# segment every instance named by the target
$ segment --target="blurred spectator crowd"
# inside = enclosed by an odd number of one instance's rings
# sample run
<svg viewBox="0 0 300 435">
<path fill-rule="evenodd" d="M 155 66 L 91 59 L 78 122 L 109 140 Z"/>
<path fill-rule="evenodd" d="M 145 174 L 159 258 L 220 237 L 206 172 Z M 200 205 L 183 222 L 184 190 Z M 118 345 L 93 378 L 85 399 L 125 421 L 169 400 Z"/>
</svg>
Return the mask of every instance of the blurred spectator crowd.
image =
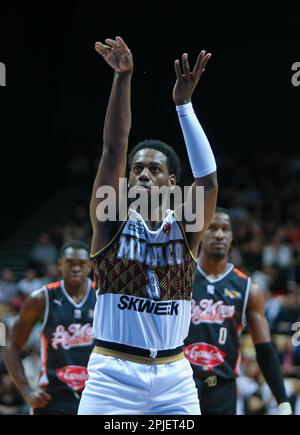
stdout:
<svg viewBox="0 0 300 435">
<path fill-rule="evenodd" d="M 266 315 L 269 322 L 273 340 L 279 354 L 286 381 L 286 385 L 295 413 L 300 414 L 300 339 L 292 341 L 292 336 L 296 334 L 297 322 L 300 330 L 300 156 L 282 160 L 276 151 L 262 153 L 246 156 L 242 158 L 222 159 L 219 163 L 220 172 L 219 177 L 220 190 L 218 204 L 230 211 L 234 226 L 234 241 L 231 253 L 231 262 L 248 273 L 264 292 L 266 300 Z M 72 220 L 64 226 L 56 226 L 48 233 L 40 234 L 32 250 L 24 276 L 16 278 L 12 270 L 6 269 L 0 272 L 0 320 L 9 327 L 17 314 L 26 296 L 43 285 L 59 279 L 60 273 L 56 263 L 60 246 L 68 240 L 77 239 L 90 243 L 91 237 L 91 229 L 88 212 L 88 204 L 78 204 L 74 211 Z M 258 368 L 252 343 L 245 330 L 242 340 L 242 353 L 241 376 L 238 381 L 238 414 L 271 414 L 275 412 L 275 402 Z M 1 355 L 0 346 L 0 414 L 27 413 L 26 408 L 14 388 L 5 370 Z M 38 330 L 24 352 L 24 363 L 29 376 L 35 383 L 39 365 Z"/>
</svg>

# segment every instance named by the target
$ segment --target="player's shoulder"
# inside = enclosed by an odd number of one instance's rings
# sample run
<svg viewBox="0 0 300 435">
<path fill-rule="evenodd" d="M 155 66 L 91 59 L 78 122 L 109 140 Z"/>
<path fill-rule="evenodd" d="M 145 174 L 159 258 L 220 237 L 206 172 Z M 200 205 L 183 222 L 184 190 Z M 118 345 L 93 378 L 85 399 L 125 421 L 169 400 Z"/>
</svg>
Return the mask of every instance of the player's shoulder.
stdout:
<svg viewBox="0 0 300 435">
<path fill-rule="evenodd" d="M 44 309 L 46 301 L 45 288 L 45 286 L 42 286 L 42 287 L 32 292 L 26 299 L 23 304 L 22 309 L 25 313 L 35 312 L 35 314 L 41 313 Z"/>
<path fill-rule="evenodd" d="M 54 281 L 56 282 L 52 282 L 45 285 L 45 287 L 49 290 L 54 290 L 60 287 L 61 285 L 60 281 Z"/>
<path fill-rule="evenodd" d="M 238 277 L 243 280 L 248 280 L 249 276 L 250 275 L 248 275 L 244 272 L 238 268 L 234 266 L 232 270 L 232 273 L 236 275 Z"/>
</svg>

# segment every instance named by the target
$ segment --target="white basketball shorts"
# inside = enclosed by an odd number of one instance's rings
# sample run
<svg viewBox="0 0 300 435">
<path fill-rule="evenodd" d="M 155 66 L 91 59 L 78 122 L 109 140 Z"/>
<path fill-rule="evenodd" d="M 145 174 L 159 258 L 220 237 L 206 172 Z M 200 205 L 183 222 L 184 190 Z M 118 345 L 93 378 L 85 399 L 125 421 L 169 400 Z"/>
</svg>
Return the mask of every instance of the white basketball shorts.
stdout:
<svg viewBox="0 0 300 435">
<path fill-rule="evenodd" d="M 89 378 L 83 391 L 78 411 L 78 415 L 139 415 L 143 414 L 150 415 L 200 415 L 200 409 L 197 391 L 193 378 L 190 363 L 185 358 L 172 363 L 152 365 L 136 363 L 111 356 L 106 356 L 93 352 L 88 365 Z"/>
</svg>

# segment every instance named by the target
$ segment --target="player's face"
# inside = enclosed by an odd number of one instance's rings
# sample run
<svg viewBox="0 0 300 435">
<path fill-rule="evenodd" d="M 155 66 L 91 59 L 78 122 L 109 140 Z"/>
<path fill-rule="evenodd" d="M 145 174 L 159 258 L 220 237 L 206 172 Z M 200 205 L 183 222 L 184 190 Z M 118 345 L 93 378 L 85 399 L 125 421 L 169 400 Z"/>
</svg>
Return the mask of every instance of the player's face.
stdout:
<svg viewBox="0 0 300 435">
<path fill-rule="evenodd" d="M 202 248 L 208 254 L 213 256 L 222 257 L 227 256 L 229 252 L 233 238 L 231 224 L 229 216 L 225 213 L 216 213 L 213 218 L 206 231 L 202 243 Z"/>
<path fill-rule="evenodd" d="M 133 159 L 130 174 L 129 183 L 129 187 L 134 187 L 138 191 L 142 190 L 150 192 L 152 186 L 170 186 L 175 184 L 175 176 L 169 174 L 167 163 L 167 157 L 159 151 L 149 148 L 145 148 L 136 153 Z"/>
<path fill-rule="evenodd" d="M 63 257 L 59 261 L 59 269 L 61 270 L 62 276 L 65 282 L 71 286 L 79 286 L 85 281 L 91 270 L 91 264 L 88 252 L 83 249 L 76 249 L 69 247 L 65 252 Z"/>
</svg>

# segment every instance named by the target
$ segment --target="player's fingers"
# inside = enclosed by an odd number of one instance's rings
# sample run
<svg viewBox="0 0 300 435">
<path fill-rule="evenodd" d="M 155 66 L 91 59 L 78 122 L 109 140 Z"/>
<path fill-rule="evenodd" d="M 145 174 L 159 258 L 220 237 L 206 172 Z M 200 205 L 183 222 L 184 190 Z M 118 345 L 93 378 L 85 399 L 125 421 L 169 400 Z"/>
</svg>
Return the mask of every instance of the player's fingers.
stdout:
<svg viewBox="0 0 300 435">
<path fill-rule="evenodd" d="M 106 44 L 107 44 L 113 48 L 118 48 L 120 46 L 120 42 L 117 41 L 109 38 L 107 39 L 105 39 Z"/>
<path fill-rule="evenodd" d="M 95 49 L 99 54 L 104 55 L 108 54 L 111 50 L 111 47 L 107 46 L 108 45 L 103 44 L 100 42 L 96 42 L 95 45 Z"/>
<path fill-rule="evenodd" d="M 206 66 L 212 55 L 211 53 L 207 53 L 204 58 L 202 64 L 202 71 L 204 71 Z"/>
<path fill-rule="evenodd" d="M 181 80 L 182 78 L 182 72 L 180 64 L 180 62 L 177 58 L 177 60 L 175 60 L 174 65 L 175 72 L 177 79 L 177 80 Z"/>
<path fill-rule="evenodd" d="M 102 42 L 97 41 L 95 44 L 95 46 L 98 46 L 104 49 L 108 49 L 111 50 L 111 47 L 107 45 L 102 43 Z"/>
<path fill-rule="evenodd" d="M 48 400 L 49 402 L 52 398 L 53 397 L 46 392 L 42 392 L 41 397 L 48 402 Z"/>
<path fill-rule="evenodd" d="M 131 52 L 129 48 L 122 38 L 118 36 L 116 38 L 117 42 L 118 40 L 119 46 L 117 48 L 123 53 L 127 54 L 131 54 Z"/>
<path fill-rule="evenodd" d="M 45 407 L 48 403 L 48 402 L 45 398 L 41 397 L 40 397 L 36 399 L 35 399 L 33 404 L 32 405 L 33 408 L 38 408 Z"/>
<path fill-rule="evenodd" d="M 196 63 L 193 70 L 193 75 L 195 76 L 199 76 L 197 75 L 201 74 L 203 68 L 202 63 L 203 65 L 203 60 L 205 56 L 206 52 L 205 50 L 202 50 L 198 56 Z"/>
<path fill-rule="evenodd" d="M 128 46 L 127 45 L 123 39 L 119 36 L 117 36 L 116 39 L 118 45 L 122 48 L 129 50 Z"/>
<path fill-rule="evenodd" d="M 185 52 L 182 56 L 182 61 L 183 73 L 186 75 L 190 74 L 190 68 L 188 58 L 188 54 L 186 53 Z"/>
</svg>

